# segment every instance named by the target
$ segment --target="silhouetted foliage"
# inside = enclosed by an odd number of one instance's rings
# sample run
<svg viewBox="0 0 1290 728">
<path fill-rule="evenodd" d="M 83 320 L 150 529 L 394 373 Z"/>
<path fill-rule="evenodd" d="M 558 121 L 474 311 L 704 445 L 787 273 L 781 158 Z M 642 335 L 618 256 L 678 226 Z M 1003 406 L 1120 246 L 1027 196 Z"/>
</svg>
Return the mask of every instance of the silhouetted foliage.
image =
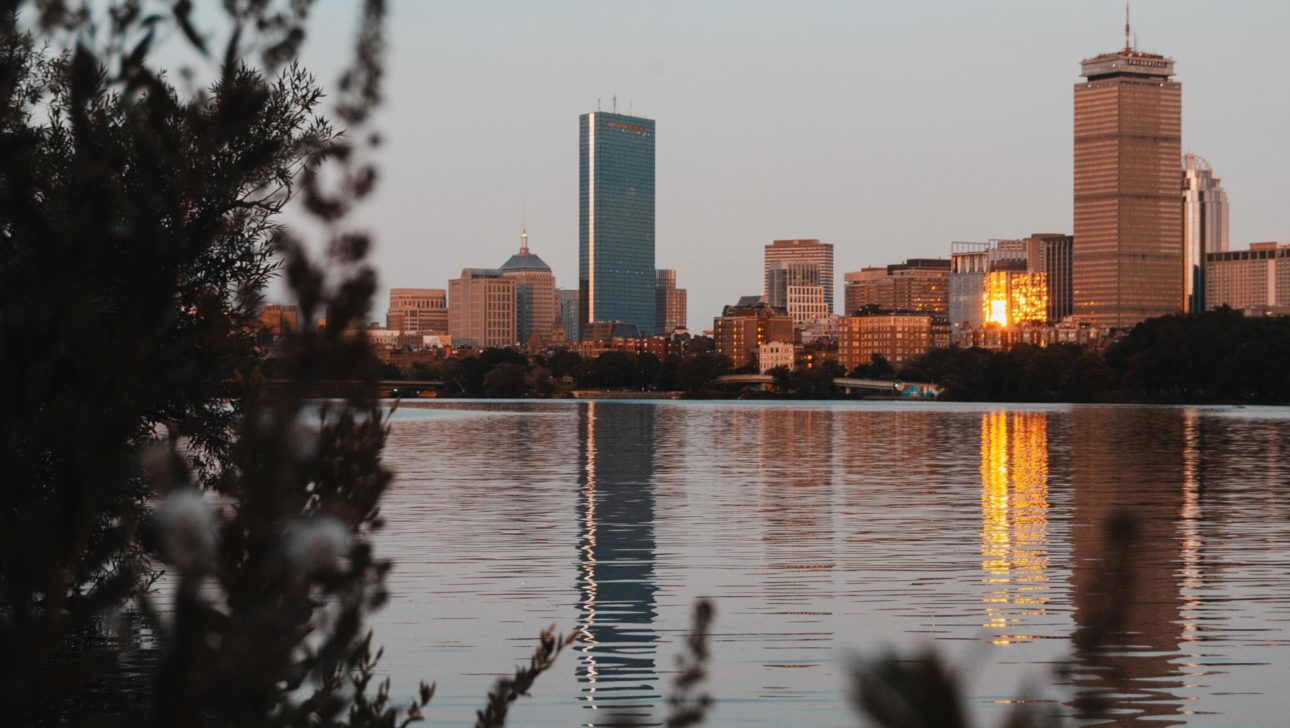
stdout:
<svg viewBox="0 0 1290 728">
<path fill-rule="evenodd" d="M 13 724 L 109 721 L 163 725 L 316 725 L 401 726 L 419 718 L 434 689 L 426 685 L 400 710 L 390 702 L 388 680 L 374 685 L 376 659 L 364 620 L 385 601 L 384 578 L 391 564 L 375 557 L 371 543 L 390 474 L 381 464 L 388 417 L 373 395 L 382 368 L 361 332 L 376 285 L 375 271 L 363 262 L 371 240 L 346 224 L 348 212 L 372 191 L 377 177 L 369 155 L 380 139 L 365 126 L 380 96 L 383 1 L 364 0 L 353 62 L 337 86 L 336 113 L 347 129 L 341 136 L 317 116 L 319 86 L 292 61 L 303 39 L 309 0 L 223 4 L 230 31 L 220 61 L 211 60 L 211 29 L 196 27 L 191 2 L 117 2 L 70 11 L 58 0 L 7 3 L 0 13 L 0 374 L 6 385 L 0 392 L 0 622 L 0 715 Z M 268 277 L 280 271 L 306 323 L 325 316 L 326 329 L 307 326 L 286 338 L 271 387 L 257 364 L 256 311 Z M 216 81 L 183 97 L 148 60 L 155 35 L 176 31 L 217 71 Z M 322 226 L 327 264 L 320 267 L 276 217 L 295 193 Z M 147 626 L 150 644 L 123 644 L 112 616 Z M 342 402 L 321 404 L 309 398 L 320 382 L 350 382 Z M 124 671 L 127 649 L 149 651 L 151 659 L 131 661 L 144 675 Z M 149 590 L 164 567 L 168 603 Z M 34 9 L 35 24 L 21 26 L 16 10 Z M 63 53 L 43 36 L 76 39 Z"/>
<path fill-rule="evenodd" d="M 730 360 L 722 355 L 711 353 L 701 353 L 681 360 L 677 365 L 676 382 L 678 388 L 690 394 L 700 394 L 709 393 L 715 390 L 717 378 L 731 372 L 732 366 Z"/>
<path fill-rule="evenodd" d="M 552 625 L 541 634 L 539 644 L 531 658 L 528 665 L 517 669 L 513 677 L 500 679 L 488 696 L 488 702 L 484 709 L 477 712 L 476 728 L 501 728 L 505 723 L 511 704 L 520 697 L 527 696 L 537 677 L 550 668 L 561 651 L 575 640 L 577 633 L 562 635 L 556 634 Z"/>
<path fill-rule="evenodd" d="M 850 373 L 849 376 L 857 378 L 882 379 L 894 379 L 895 372 L 887 359 L 880 354 L 873 353 L 869 363 L 857 365 Z"/>
<path fill-rule="evenodd" d="M 1231 309 L 1223 308 L 1198 314 L 1162 316 L 1142 322 L 1103 351 L 1072 345 L 1032 346 L 1023 344 L 1003 353 L 957 348 L 935 350 L 913 360 L 899 374 L 903 380 L 940 382 L 948 399 L 982 401 L 1094 402 L 1099 401 L 1185 403 L 1224 402 L 1247 403 L 1290 403 L 1290 317 L 1246 317 Z"/>
</svg>

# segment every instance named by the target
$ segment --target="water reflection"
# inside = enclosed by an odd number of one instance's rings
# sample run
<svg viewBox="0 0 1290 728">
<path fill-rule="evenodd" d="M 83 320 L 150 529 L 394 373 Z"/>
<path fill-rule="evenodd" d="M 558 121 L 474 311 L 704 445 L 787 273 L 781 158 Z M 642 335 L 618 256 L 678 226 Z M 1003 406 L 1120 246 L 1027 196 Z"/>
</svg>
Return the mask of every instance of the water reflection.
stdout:
<svg viewBox="0 0 1290 728">
<path fill-rule="evenodd" d="M 989 589 L 984 597 L 986 617 L 985 627 L 991 632 L 993 644 L 1004 645 L 1032 639 L 1022 625 L 1028 618 L 1044 616 L 1049 601 L 1048 500 L 1048 455 L 1047 414 L 1043 412 L 1013 412 L 984 412 L 981 417 L 981 567 Z"/>
<path fill-rule="evenodd" d="M 468 724 L 498 670 L 528 656 L 535 630 L 549 624 L 576 629 L 582 638 L 516 709 L 517 725 L 610 724 L 616 710 L 661 715 L 665 684 L 696 594 L 714 596 L 720 613 L 709 690 L 720 702 L 713 724 L 751 726 L 852 724 L 839 657 L 852 649 L 871 655 L 933 641 L 949 655 L 974 660 L 967 701 L 983 725 L 1001 724 L 1009 700 L 1026 688 L 1067 702 L 1067 714 L 1096 702 L 1113 711 L 1112 724 L 1284 726 L 1288 699 L 1281 686 L 1290 657 L 1290 500 L 1290 410 L 1089 407 L 1015 408 L 944 404 L 505 403 L 417 402 L 396 412 L 387 461 L 398 474 L 378 547 L 394 558 L 391 605 L 377 614 L 377 639 L 388 646 L 385 664 L 400 695 L 414 689 L 417 676 L 439 680 L 436 722 Z M 1070 639 L 1098 628 L 1114 597 L 1104 577 L 1113 561 L 1101 524 L 1121 510 L 1137 519 L 1134 591 L 1110 649 Z M 1071 668 L 1054 678 L 1054 664 Z"/>
<path fill-rule="evenodd" d="M 1105 725 L 1180 725 L 1182 703 L 1176 692 L 1184 686 L 1179 663 L 1179 647 L 1183 639 L 1182 590 L 1176 573 L 1182 561 L 1180 552 L 1193 547 L 1180 532 L 1180 518 L 1195 514 L 1195 498 L 1189 504 L 1187 471 L 1197 456 L 1194 439 L 1185 438 L 1184 413 L 1174 409 L 1092 408 L 1073 411 L 1075 441 L 1071 579 L 1077 636 L 1073 679 L 1076 708 L 1106 714 Z M 1134 531 L 1131 548 L 1118 554 L 1104 526 L 1119 513 L 1131 519 Z M 1127 569 L 1126 587 L 1130 600 L 1121 599 L 1107 575 L 1117 573 L 1117 563 Z M 1096 646 L 1079 647 L 1081 634 L 1104 633 Z"/>
<path fill-rule="evenodd" d="M 584 706 L 594 710 L 611 709 L 615 718 L 646 717 L 657 696 L 654 563 L 655 555 L 653 474 L 655 407 L 589 402 L 583 406 L 579 423 L 580 460 L 578 505 L 580 523 L 578 587 L 580 611 L 577 678 L 582 685 Z"/>
</svg>

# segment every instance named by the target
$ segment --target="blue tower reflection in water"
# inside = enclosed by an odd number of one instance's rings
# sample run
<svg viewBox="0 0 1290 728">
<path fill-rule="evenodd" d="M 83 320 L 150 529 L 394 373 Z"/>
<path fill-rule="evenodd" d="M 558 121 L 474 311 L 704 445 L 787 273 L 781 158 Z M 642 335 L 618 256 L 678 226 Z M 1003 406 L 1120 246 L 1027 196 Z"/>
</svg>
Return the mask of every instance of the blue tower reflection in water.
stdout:
<svg viewBox="0 0 1290 728">
<path fill-rule="evenodd" d="M 579 435 L 581 462 L 579 477 L 580 538 L 578 591 L 580 612 L 577 674 L 586 707 L 607 712 L 605 718 L 648 718 L 650 707 L 657 702 L 657 686 L 654 565 L 655 557 L 653 472 L 654 406 L 589 402 L 583 406 Z M 590 719 L 588 725 L 605 725 L 605 719 Z"/>
<path fill-rule="evenodd" d="M 981 507 L 982 515 L 981 548 L 983 579 L 988 588 L 985 595 L 986 627 L 995 645 L 1006 645 L 1033 639 L 1025 624 L 1045 616 L 1050 598 L 1048 519 L 1049 503 L 1048 488 L 1049 480 L 1047 414 L 1043 412 L 1010 412 L 997 411 L 983 413 L 981 423 Z"/>
</svg>

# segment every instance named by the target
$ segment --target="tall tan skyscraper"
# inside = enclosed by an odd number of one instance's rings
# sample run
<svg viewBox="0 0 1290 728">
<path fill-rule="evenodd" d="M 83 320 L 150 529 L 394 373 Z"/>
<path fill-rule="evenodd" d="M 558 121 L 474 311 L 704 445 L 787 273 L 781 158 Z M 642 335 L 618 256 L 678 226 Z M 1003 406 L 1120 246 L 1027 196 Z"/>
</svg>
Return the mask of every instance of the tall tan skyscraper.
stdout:
<svg viewBox="0 0 1290 728">
<path fill-rule="evenodd" d="M 1181 169 L 1181 86 L 1172 80 L 1174 61 L 1164 56 L 1141 52 L 1131 47 L 1127 22 L 1125 48 L 1083 60 L 1081 75 L 1088 79 L 1074 87 L 1074 226 L 1073 273 L 1075 314 L 1083 321 L 1101 327 L 1128 327 L 1147 318 L 1180 311 L 1183 304 L 1183 249 L 1182 206 L 1178 198 Z"/>
<path fill-rule="evenodd" d="M 516 342 L 516 280 L 495 269 L 466 268 L 462 270 L 460 278 L 450 280 L 448 292 L 449 330 L 454 345 L 481 348 L 513 346 Z"/>
<path fill-rule="evenodd" d="M 794 239 L 792 240 L 777 240 L 764 247 L 764 276 L 765 280 L 764 293 L 769 301 L 772 294 L 771 266 L 776 262 L 804 261 L 816 264 L 819 276 L 819 283 L 823 288 L 828 313 L 833 311 L 833 281 L 834 277 L 833 258 L 833 244 L 823 243 L 816 239 Z"/>
<path fill-rule="evenodd" d="M 1187 312 L 1197 312 L 1206 310 L 1204 273 L 1207 254 L 1228 252 L 1229 248 L 1229 222 L 1227 197 L 1207 160 L 1197 155 L 1188 153 L 1184 160 L 1183 203 L 1185 264 L 1184 269 L 1185 303 Z"/>
</svg>

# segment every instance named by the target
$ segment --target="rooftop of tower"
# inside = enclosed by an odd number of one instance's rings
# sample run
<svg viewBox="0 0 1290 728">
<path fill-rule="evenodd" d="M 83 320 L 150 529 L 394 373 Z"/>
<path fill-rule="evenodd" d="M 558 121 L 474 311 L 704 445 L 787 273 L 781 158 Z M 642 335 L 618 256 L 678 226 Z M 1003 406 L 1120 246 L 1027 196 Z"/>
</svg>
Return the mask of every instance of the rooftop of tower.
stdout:
<svg viewBox="0 0 1290 728">
<path fill-rule="evenodd" d="M 1091 81 L 1107 78 L 1125 77 L 1150 78 L 1164 80 L 1174 75 L 1174 59 L 1162 55 L 1144 52 L 1129 48 L 1125 48 L 1114 52 L 1100 54 L 1083 60 L 1081 64 L 1081 75 Z"/>
</svg>

